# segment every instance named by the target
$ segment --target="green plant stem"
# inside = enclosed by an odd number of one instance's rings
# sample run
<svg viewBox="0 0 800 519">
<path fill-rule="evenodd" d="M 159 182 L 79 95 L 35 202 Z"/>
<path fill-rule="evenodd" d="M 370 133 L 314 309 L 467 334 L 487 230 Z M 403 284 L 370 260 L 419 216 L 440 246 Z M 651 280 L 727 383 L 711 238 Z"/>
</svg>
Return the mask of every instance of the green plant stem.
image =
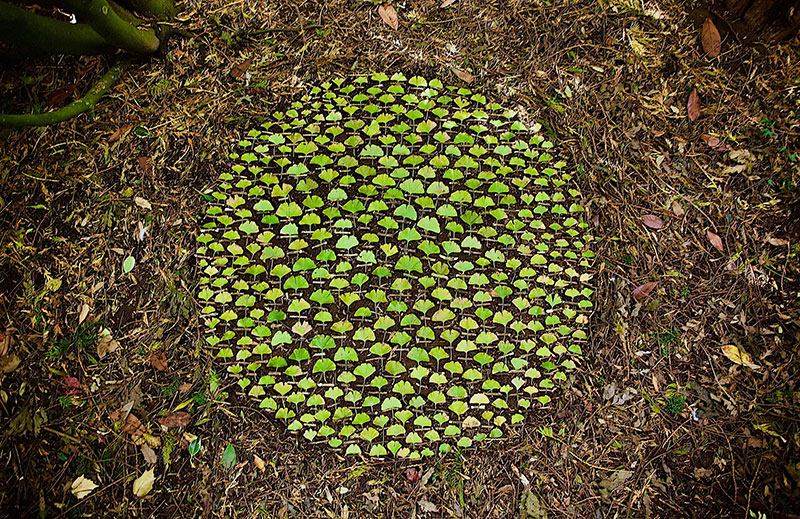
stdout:
<svg viewBox="0 0 800 519">
<path fill-rule="evenodd" d="M 97 82 L 85 96 L 60 109 L 40 114 L 0 114 L 0 127 L 16 127 L 45 126 L 59 123 L 92 109 L 105 92 L 119 79 L 127 65 L 127 62 L 118 62 Z"/>
<path fill-rule="evenodd" d="M 160 42 L 153 29 L 141 30 L 123 19 L 109 4 L 107 0 L 66 0 L 65 4 L 72 10 L 86 18 L 88 24 L 110 44 L 122 49 L 141 54 L 151 54 L 158 49 Z"/>
<path fill-rule="evenodd" d="M 38 15 L 27 9 L 0 1 L 0 40 L 16 45 L 24 49 L 32 49 L 45 52 L 69 54 L 100 54 L 112 50 L 112 46 L 90 26 L 86 24 L 73 24 Z"/>
</svg>

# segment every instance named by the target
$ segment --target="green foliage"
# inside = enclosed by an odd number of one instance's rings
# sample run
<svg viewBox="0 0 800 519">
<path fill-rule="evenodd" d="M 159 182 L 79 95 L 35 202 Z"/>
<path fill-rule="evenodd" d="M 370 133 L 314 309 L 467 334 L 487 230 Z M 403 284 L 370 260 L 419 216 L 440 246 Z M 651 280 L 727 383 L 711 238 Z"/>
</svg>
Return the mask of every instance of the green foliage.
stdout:
<svg viewBox="0 0 800 519">
<path fill-rule="evenodd" d="M 551 402 L 570 371 L 579 367 L 592 293 L 586 271 L 593 257 L 579 193 L 563 163 L 552 158 L 552 144 L 514 119 L 516 115 L 466 88 L 445 87 L 437 80 L 376 77 L 324 82 L 250 133 L 231 157 L 232 165 L 212 191 L 198 250 L 202 275 L 199 293 L 209 349 L 242 391 L 294 433 L 352 454 L 420 458 L 504 436 L 506 428 L 523 422 L 526 414 Z"/>
</svg>

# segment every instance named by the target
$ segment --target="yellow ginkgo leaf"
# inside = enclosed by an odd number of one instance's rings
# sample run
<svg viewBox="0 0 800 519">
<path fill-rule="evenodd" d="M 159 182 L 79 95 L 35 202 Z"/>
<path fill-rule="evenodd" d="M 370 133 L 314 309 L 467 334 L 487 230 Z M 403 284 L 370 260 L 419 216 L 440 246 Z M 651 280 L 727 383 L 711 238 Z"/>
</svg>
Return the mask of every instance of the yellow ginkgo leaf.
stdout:
<svg viewBox="0 0 800 519">
<path fill-rule="evenodd" d="M 91 493 L 97 486 L 92 480 L 88 479 L 83 476 L 79 476 L 79 477 L 75 479 L 71 486 L 71 491 L 78 499 L 82 499 Z"/>
<path fill-rule="evenodd" d="M 133 486 L 133 490 L 134 494 L 138 497 L 143 497 L 148 494 L 151 490 L 153 486 L 154 480 L 154 469 L 152 468 L 143 473 L 134 481 Z"/>
<path fill-rule="evenodd" d="M 760 369 L 759 365 L 753 363 L 750 355 L 733 345 L 726 345 L 722 347 L 723 354 L 730 360 L 736 364 L 743 365 L 755 370 Z"/>
</svg>

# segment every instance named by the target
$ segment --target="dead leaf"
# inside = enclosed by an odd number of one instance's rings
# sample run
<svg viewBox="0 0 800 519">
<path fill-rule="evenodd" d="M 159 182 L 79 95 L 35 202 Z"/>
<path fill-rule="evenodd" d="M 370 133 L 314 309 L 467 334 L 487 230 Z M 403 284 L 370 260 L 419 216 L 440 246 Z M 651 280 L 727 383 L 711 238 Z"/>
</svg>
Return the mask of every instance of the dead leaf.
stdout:
<svg viewBox="0 0 800 519">
<path fill-rule="evenodd" d="M 98 342 L 97 347 L 97 353 L 99 358 L 102 359 L 110 353 L 112 353 L 119 348 L 119 343 L 112 336 L 110 332 L 101 336 Z"/>
<path fill-rule="evenodd" d="M 48 96 L 46 100 L 46 106 L 53 106 L 62 104 L 65 101 L 73 94 L 76 88 L 76 84 L 72 84 L 70 85 L 66 85 L 55 90 L 51 92 Z"/>
<path fill-rule="evenodd" d="M 154 450 L 146 444 L 141 444 L 140 449 L 144 457 L 146 462 L 152 465 L 157 462 L 157 457 Z"/>
<path fill-rule="evenodd" d="M 701 138 L 707 145 L 713 149 L 721 151 L 726 151 L 730 148 L 719 138 L 708 134 L 702 134 Z"/>
<path fill-rule="evenodd" d="M 648 296 L 657 285 L 657 282 L 649 282 L 635 288 L 632 293 L 635 300 L 639 301 L 643 299 Z"/>
<path fill-rule="evenodd" d="M 89 305 L 85 303 L 83 303 L 79 314 L 78 323 L 79 325 L 83 323 L 84 319 L 85 320 L 89 313 L 90 309 Z"/>
<path fill-rule="evenodd" d="M 721 53 L 721 36 L 715 25 L 710 17 L 705 19 L 702 29 L 701 37 L 703 48 L 709 58 L 716 58 Z"/>
<path fill-rule="evenodd" d="M 156 369 L 160 371 L 165 371 L 168 367 L 166 355 L 164 349 L 159 349 L 151 354 L 148 360 L 152 366 Z"/>
<path fill-rule="evenodd" d="M 191 390 L 192 386 L 192 384 L 188 382 L 184 383 L 183 383 L 178 386 L 178 391 L 182 394 L 184 394 Z"/>
<path fill-rule="evenodd" d="M 265 462 L 263 459 L 256 455 L 254 455 L 254 463 L 257 468 L 260 472 L 264 472 L 265 470 Z"/>
<path fill-rule="evenodd" d="M 158 422 L 165 427 L 169 428 L 184 427 L 188 426 L 191 423 L 192 419 L 190 414 L 186 412 L 178 412 L 174 413 L 171 413 L 157 419 Z"/>
<path fill-rule="evenodd" d="M 709 230 L 707 230 L 707 236 L 712 245 L 716 248 L 719 252 L 724 253 L 724 246 L 720 237 L 716 234 Z"/>
<path fill-rule="evenodd" d="M 64 383 L 67 388 L 66 394 L 69 395 L 81 393 L 84 389 L 82 385 L 79 380 L 75 377 L 64 377 Z"/>
<path fill-rule="evenodd" d="M 71 493 L 79 499 L 82 499 L 89 495 L 92 491 L 98 487 L 93 481 L 83 476 L 80 476 L 74 480 L 71 486 Z"/>
<path fill-rule="evenodd" d="M 125 125 L 121 127 L 114 131 L 108 139 L 108 143 L 115 142 L 132 129 L 134 125 Z"/>
<path fill-rule="evenodd" d="M 642 221 L 647 227 L 658 230 L 663 228 L 664 224 L 662 220 L 658 217 L 654 215 L 650 214 L 642 215 Z"/>
<path fill-rule="evenodd" d="M 456 76 L 465 82 L 469 84 L 470 83 L 474 80 L 474 76 L 471 74 L 467 72 L 463 71 L 459 69 L 453 68 L 452 70 Z"/>
<path fill-rule="evenodd" d="M 785 246 L 791 243 L 787 240 L 773 237 L 771 237 L 767 239 L 768 243 L 774 246 Z"/>
<path fill-rule="evenodd" d="M 121 427 L 121 431 L 130 435 L 135 440 L 147 433 L 146 429 L 138 418 L 133 413 L 128 413 L 126 417 L 124 408 L 111 413 L 110 418 L 115 422 L 121 422 L 124 415 L 124 423 Z"/>
<path fill-rule="evenodd" d="M 388 4 L 384 4 L 378 7 L 378 13 L 382 20 L 395 31 L 399 29 L 399 22 L 398 15 L 394 7 Z"/>
<path fill-rule="evenodd" d="M 14 353 L 13 353 L 0 357 L 0 372 L 5 373 L 9 373 L 15 370 L 19 365 L 21 361 L 19 357 Z"/>
<path fill-rule="evenodd" d="M 693 89 L 688 98 L 687 105 L 687 112 L 688 116 L 691 121 L 695 121 L 699 117 L 700 113 L 700 100 L 696 89 L 697 88 Z"/>
<path fill-rule="evenodd" d="M 420 480 L 420 474 L 418 470 L 416 468 L 410 467 L 405 470 L 405 475 L 408 481 L 412 483 L 415 483 Z"/>
<path fill-rule="evenodd" d="M 140 168 L 145 174 L 150 175 L 153 171 L 153 165 L 152 161 L 150 157 L 144 156 L 140 156 L 137 160 Z"/>
<path fill-rule="evenodd" d="M 448 7 L 454 3 L 455 3 L 456 0 L 445 0 L 441 3 L 440 8 L 444 8 Z"/>
<path fill-rule="evenodd" d="M 240 77 L 246 73 L 250 67 L 252 62 L 252 58 L 249 58 L 238 64 L 233 66 L 230 72 L 230 76 L 235 79 Z"/>
<path fill-rule="evenodd" d="M 737 364 L 746 366 L 755 370 L 761 369 L 759 365 L 753 363 L 750 355 L 733 345 L 726 345 L 721 348 L 723 353 L 728 359 Z"/>
<path fill-rule="evenodd" d="M 672 211 L 675 215 L 679 217 L 684 215 L 685 211 L 682 206 L 677 200 L 673 200 L 672 205 Z"/>
<path fill-rule="evenodd" d="M 434 513 L 438 512 L 438 508 L 435 504 L 430 502 L 426 500 L 420 500 L 417 504 L 421 513 Z"/>
<path fill-rule="evenodd" d="M 148 494 L 152 489 L 154 482 L 154 468 L 151 468 L 140 475 L 133 483 L 133 491 L 136 496 L 141 498 Z"/>
<path fill-rule="evenodd" d="M 7 328 L 0 336 L 0 357 L 5 356 L 10 350 L 13 343 L 13 331 L 16 331 L 12 328 Z"/>
<path fill-rule="evenodd" d="M 152 207 L 149 201 L 141 197 L 137 196 L 134 199 L 135 204 L 139 207 L 146 210 L 150 210 L 153 208 Z"/>
</svg>

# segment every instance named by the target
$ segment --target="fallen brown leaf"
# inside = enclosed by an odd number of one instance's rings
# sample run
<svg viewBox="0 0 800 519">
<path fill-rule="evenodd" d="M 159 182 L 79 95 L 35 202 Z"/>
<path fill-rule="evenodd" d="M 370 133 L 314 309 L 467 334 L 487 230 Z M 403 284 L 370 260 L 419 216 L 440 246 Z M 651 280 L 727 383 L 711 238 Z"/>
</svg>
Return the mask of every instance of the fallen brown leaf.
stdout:
<svg viewBox="0 0 800 519">
<path fill-rule="evenodd" d="M 395 31 L 399 29 L 399 22 L 398 15 L 394 7 L 388 4 L 384 4 L 378 7 L 378 11 L 379 15 L 383 21 Z"/>
<path fill-rule="evenodd" d="M 789 244 L 790 243 L 788 240 L 772 237 L 771 237 L 767 239 L 768 243 L 774 246 L 784 246 Z"/>
<path fill-rule="evenodd" d="M 144 156 L 140 156 L 137 160 L 140 168 L 144 173 L 148 175 L 153 172 L 153 165 L 152 161 L 150 157 Z"/>
<path fill-rule="evenodd" d="M 647 227 L 658 230 L 663 228 L 664 224 L 662 220 L 658 217 L 654 215 L 650 214 L 642 215 L 642 221 Z"/>
<path fill-rule="evenodd" d="M 10 350 L 13 344 L 13 332 L 16 331 L 14 328 L 7 328 L 0 336 L 0 357 L 6 355 Z"/>
<path fill-rule="evenodd" d="M 188 426 L 191 423 L 192 419 L 190 414 L 186 412 L 178 412 L 174 413 L 171 413 L 157 419 L 158 422 L 165 427 L 169 428 L 184 427 Z"/>
<path fill-rule="evenodd" d="M 455 3 L 456 0 L 445 0 L 441 3 L 440 8 L 444 8 L 448 7 L 454 3 Z"/>
<path fill-rule="evenodd" d="M 712 245 L 716 248 L 719 252 L 724 253 L 724 246 L 720 237 L 716 234 L 709 230 L 707 230 L 707 236 Z"/>
<path fill-rule="evenodd" d="M 146 444 L 142 443 L 140 449 L 144 457 L 146 462 L 150 464 L 155 464 L 157 461 L 157 457 L 154 450 Z"/>
<path fill-rule="evenodd" d="M 711 58 L 719 56 L 721 49 L 721 39 L 720 34 L 710 17 L 705 19 L 702 29 L 701 37 L 703 48 L 707 55 Z"/>
<path fill-rule="evenodd" d="M 252 58 L 249 58 L 239 63 L 232 67 L 230 72 L 230 76 L 235 79 L 240 77 L 246 73 L 250 67 L 252 62 Z"/>
<path fill-rule="evenodd" d="M 465 82 L 469 84 L 470 83 L 474 80 L 474 76 L 468 72 L 463 71 L 459 69 L 453 68 L 452 70 L 456 76 Z"/>
<path fill-rule="evenodd" d="M 706 134 L 702 134 L 701 138 L 707 145 L 713 149 L 721 151 L 725 151 L 729 149 L 727 145 L 718 137 Z"/>
<path fill-rule="evenodd" d="M 672 211 L 675 215 L 679 217 L 684 215 L 685 211 L 682 206 L 677 200 L 673 200 L 672 205 Z"/>
<path fill-rule="evenodd" d="M 73 94 L 76 88 L 76 84 L 70 84 L 59 88 L 51 92 L 48 96 L 46 100 L 46 106 L 53 106 L 62 104 L 65 101 Z"/>
<path fill-rule="evenodd" d="M 160 371 L 165 371 L 168 367 L 166 355 L 163 348 L 152 353 L 149 359 L 150 364 L 156 369 Z"/>
<path fill-rule="evenodd" d="M 112 353 L 119 348 L 119 343 L 108 333 L 100 338 L 97 345 L 97 353 L 100 360 L 110 353 Z"/>
<path fill-rule="evenodd" d="M 12 353 L 7 355 L 0 357 L 0 372 L 5 373 L 9 373 L 15 370 L 20 364 L 21 360 L 15 353 Z"/>
<path fill-rule="evenodd" d="M 407 480 L 412 483 L 415 483 L 420 480 L 420 474 L 418 470 L 416 468 L 410 467 L 405 470 L 405 475 Z"/>
<path fill-rule="evenodd" d="M 191 390 L 192 386 L 192 384 L 188 382 L 187 382 L 180 384 L 178 387 L 178 391 L 182 394 L 184 394 Z"/>
<path fill-rule="evenodd" d="M 125 422 L 121 426 L 121 431 L 130 435 L 134 440 L 148 433 L 146 429 L 138 418 L 133 413 L 128 413 L 125 418 Z M 121 422 L 124 413 L 120 410 L 118 410 L 111 413 L 110 418 L 115 422 Z"/>
<path fill-rule="evenodd" d="M 649 282 L 635 288 L 632 293 L 635 300 L 639 301 L 643 299 L 648 296 L 657 285 L 657 282 Z"/>
<path fill-rule="evenodd" d="M 700 113 L 700 101 L 699 96 L 696 89 L 693 89 L 688 98 L 687 103 L 687 115 L 691 121 L 695 121 L 699 117 Z"/>
<path fill-rule="evenodd" d="M 118 140 L 133 128 L 133 125 L 125 125 L 121 127 L 114 131 L 108 139 L 108 142 L 114 142 Z"/>
</svg>

